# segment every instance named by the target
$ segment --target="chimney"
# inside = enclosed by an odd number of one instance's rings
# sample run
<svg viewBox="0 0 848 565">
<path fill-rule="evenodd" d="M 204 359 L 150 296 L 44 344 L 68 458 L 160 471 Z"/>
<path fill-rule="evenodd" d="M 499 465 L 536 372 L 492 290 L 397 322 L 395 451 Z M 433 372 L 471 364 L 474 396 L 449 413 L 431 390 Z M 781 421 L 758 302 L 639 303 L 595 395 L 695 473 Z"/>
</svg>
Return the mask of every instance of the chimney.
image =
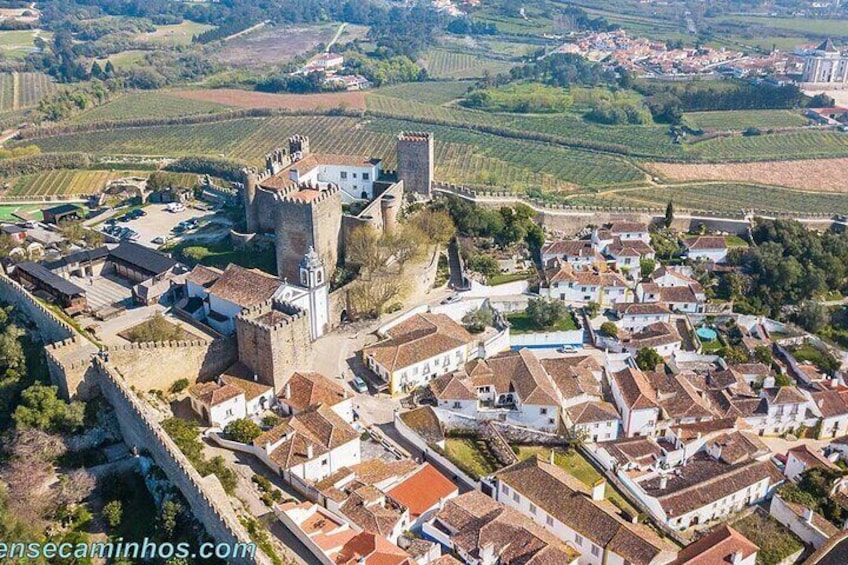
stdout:
<svg viewBox="0 0 848 565">
<path fill-rule="evenodd" d="M 254 373 L 253 376 L 253 380 L 254 382 L 258 382 L 258 374 Z"/>
<path fill-rule="evenodd" d="M 494 565 L 495 561 L 494 546 L 492 542 L 488 542 L 481 547 L 479 551 L 481 565 Z"/>
<path fill-rule="evenodd" d="M 606 480 L 602 479 L 598 479 L 594 484 L 592 488 L 592 501 L 600 501 L 604 499 L 605 492 Z"/>
<path fill-rule="evenodd" d="M 549 463 L 552 465 L 556 464 L 555 463 L 555 456 L 554 449 L 550 449 L 549 454 Z"/>
<path fill-rule="evenodd" d="M 307 460 L 311 460 L 312 459 L 314 454 L 313 446 L 310 442 L 307 446 L 306 451 L 306 456 Z"/>
<path fill-rule="evenodd" d="M 266 441 L 264 445 L 264 449 L 266 453 L 266 454 L 270 456 L 271 452 L 271 443 Z"/>
<path fill-rule="evenodd" d="M 668 478 L 665 474 L 660 477 L 659 489 L 664 491 L 667 487 Z"/>
<path fill-rule="evenodd" d="M 740 550 L 735 550 L 730 556 L 730 563 L 733 565 L 740 565 L 744 558 L 743 552 Z"/>
<path fill-rule="evenodd" d="M 288 399 L 291 398 L 291 394 L 290 381 L 285 384 L 284 394 L 284 398 Z"/>
</svg>

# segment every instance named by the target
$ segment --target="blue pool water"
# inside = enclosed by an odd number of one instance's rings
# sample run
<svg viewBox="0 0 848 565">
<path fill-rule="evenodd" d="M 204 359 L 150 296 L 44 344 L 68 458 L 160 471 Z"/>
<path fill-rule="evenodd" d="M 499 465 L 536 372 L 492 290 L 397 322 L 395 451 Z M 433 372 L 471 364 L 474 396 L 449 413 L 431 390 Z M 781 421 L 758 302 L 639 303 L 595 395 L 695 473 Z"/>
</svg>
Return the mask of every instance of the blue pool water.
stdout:
<svg viewBox="0 0 848 565">
<path fill-rule="evenodd" d="M 705 327 L 701 327 L 696 330 L 696 333 L 700 339 L 708 341 L 714 341 L 717 337 L 717 332 L 711 328 Z"/>
</svg>

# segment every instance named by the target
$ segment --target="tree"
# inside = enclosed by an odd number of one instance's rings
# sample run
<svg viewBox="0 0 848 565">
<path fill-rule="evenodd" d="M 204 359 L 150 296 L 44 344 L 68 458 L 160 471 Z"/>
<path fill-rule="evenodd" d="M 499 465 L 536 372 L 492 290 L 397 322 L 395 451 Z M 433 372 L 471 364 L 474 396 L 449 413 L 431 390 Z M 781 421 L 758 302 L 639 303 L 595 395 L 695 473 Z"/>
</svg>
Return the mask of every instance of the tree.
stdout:
<svg viewBox="0 0 848 565">
<path fill-rule="evenodd" d="M 398 277 L 387 277 L 383 276 L 371 281 L 358 280 L 350 285 L 350 300 L 355 312 L 366 317 L 379 317 L 390 302 L 400 296 L 403 290 L 402 280 Z"/>
<path fill-rule="evenodd" d="M 36 383 L 23 391 L 21 395 L 21 402 L 15 410 L 13 418 L 17 426 L 24 428 L 34 428 L 46 431 L 70 432 L 79 428 L 83 425 L 84 405 L 79 402 L 68 403 L 57 397 L 57 387 Z"/>
<path fill-rule="evenodd" d="M 537 327 L 544 329 L 553 328 L 567 313 L 567 309 L 563 302 L 556 300 L 541 298 L 531 298 L 526 309 L 526 313 Z"/>
<path fill-rule="evenodd" d="M 447 244 L 456 232 L 456 227 L 450 215 L 445 211 L 426 208 L 416 214 L 411 222 L 420 232 L 424 234 L 429 242 L 434 245 L 443 245 Z"/>
<path fill-rule="evenodd" d="M 600 325 L 600 331 L 604 334 L 610 337 L 618 337 L 618 328 L 612 321 L 607 321 Z"/>
<path fill-rule="evenodd" d="M 486 305 L 482 305 L 478 309 L 468 312 L 463 316 L 462 321 L 466 329 L 471 333 L 480 333 L 485 330 L 486 327 L 494 325 L 494 314 L 491 308 Z"/>
<path fill-rule="evenodd" d="M 157 192 L 169 188 L 169 184 L 167 175 L 160 171 L 156 171 L 149 176 L 146 185 L 147 190 L 153 192 Z"/>
<path fill-rule="evenodd" d="M 673 222 L 674 218 L 674 208 L 673 203 L 670 199 L 666 207 L 664 220 L 664 224 L 667 230 L 670 228 Z"/>
<path fill-rule="evenodd" d="M 183 507 L 180 503 L 170 500 L 166 500 L 162 505 L 158 517 L 158 526 L 164 538 L 168 539 L 172 538 L 175 530 L 178 524 L 179 516 L 183 511 Z"/>
<path fill-rule="evenodd" d="M 3 232 L 0 236 L 0 257 L 8 257 L 10 253 L 14 248 L 18 246 L 18 242 L 10 235 Z"/>
<path fill-rule="evenodd" d="M 820 303 L 812 300 L 806 300 L 800 306 L 795 316 L 798 324 L 809 332 L 814 333 L 822 329 L 829 321 L 830 317 L 827 308 Z"/>
<path fill-rule="evenodd" d="M 591 301 L 586 304 L 584 308 L 587 315 L 590 319 L 595 318 L 598 314 L 600 310 L 600 306 L 597 302 Z"/>
<path fill-rule="evenodd" d="M 655 349 L 646 347 L 638 350 L 635 359 L 637 366 L 644 371 L 654 371 L 658 365 L 662 363 L 663 359 Z"/>
<path fill-rule="evenodd" d="M 110 528 L 115 528 L 120 525 L 123 514 L 122 504 L 120 500 L 112 500 L 103 507 L 103 516 Z"/>
<path fill-rule="evenodd" d="M 224 433 L 232 440 L 238 442 L 248 444 L 252 442 L 257 437 L 262 433 L 261 429 L 254 421 L 246 419 L 239 419 L 229 422 L 224 429 Z"/>
<path fill-rule="evenodd" d="M 423 244 L 427 238 L 415 225 L 408 225 L 398 234 L 389 234 L 383 237 L 384 244 L 387 248 L 390 255 L 399 267 L 399 270 L 402 274 L 405 264 L 421 257 Z"/>
<path fill-rule="evenodd" d="M 500 272 L 500 268 L 498 262 L 492 255 L 477 253 L 470 258 L 467 264 L 469 269 L 477 272 L 487 277 L 492 277 L 498 275 Z"/>
<path fill-rule="evenodd" d="M 656 268 L 656 260 L 648 258 L 644 258 L 640 260 L 640 273 L 642 278 L 646 278 L 652 274 Z"/>
<path fill-rule="evenodd" d="M 358 266 L 367 274 L 369 278 L 385 267 L 389 254 L 387 249 L 382 243 L 380 234 L 377 230 L 369 226 L 361 226 L 352 231 L 346 243 L 346 262 Z"/>
<path fill-rule="evenodd" d="M 78 242 L 82 241 L 86 231 L 81 221 L 77 220 L 68 220 L 60 223 L 60 228 L 64 236 L 71 242 Z"/>
<path fill-rule="evenodd" d="M 754 357 L 756 361 L 765 365 L 770 366 L 773 362 L 773 356 L 771 350 L 768 346 L 764 345 L 757 345 L 754 351 Z"/>
</svg>

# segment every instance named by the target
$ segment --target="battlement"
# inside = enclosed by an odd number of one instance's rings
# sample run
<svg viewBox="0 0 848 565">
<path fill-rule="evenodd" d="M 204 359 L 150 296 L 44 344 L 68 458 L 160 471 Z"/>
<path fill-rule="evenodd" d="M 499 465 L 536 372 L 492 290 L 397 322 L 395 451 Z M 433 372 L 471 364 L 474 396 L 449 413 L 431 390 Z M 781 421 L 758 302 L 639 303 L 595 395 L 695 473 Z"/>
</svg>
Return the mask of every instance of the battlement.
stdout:
<svg viewBox="0 0 848 565">
<path fill-rule="evenodd" d="M 397 137 L 398 141 L 406 142 L 410 142 L 427 143 L 431 142 L 433 138 L 433 134 L 430 132 L 408 132 L 404 131 L 399 133 Z"/>
<path fill-rule="evenodd" d="M 329 184 L 325 188 L 321 189 L 316 186 L 303 183 L 305 184 L 293 185 L 285 190 L 275 192 L 275 198 L 280 202 L 290 204 L 309 206 L 314 206 L 326 201 L 339 194 L 341 189 L 337 185 Z M 305 191 L 310 191 L 307 198 L 301 193 Z M 311 194 L 315 192 L 318 194 Z"/>
<path fill-rule="evenodd" d="M 236 318 L 238 322 L 260 329 L 271 332 L 279 330 L 293 323 L 299 319 L 308 316 L 305 311 L 287 302 L 271 299 L 257 305 L 245 308 L 238 314 Z"/>
</svg>

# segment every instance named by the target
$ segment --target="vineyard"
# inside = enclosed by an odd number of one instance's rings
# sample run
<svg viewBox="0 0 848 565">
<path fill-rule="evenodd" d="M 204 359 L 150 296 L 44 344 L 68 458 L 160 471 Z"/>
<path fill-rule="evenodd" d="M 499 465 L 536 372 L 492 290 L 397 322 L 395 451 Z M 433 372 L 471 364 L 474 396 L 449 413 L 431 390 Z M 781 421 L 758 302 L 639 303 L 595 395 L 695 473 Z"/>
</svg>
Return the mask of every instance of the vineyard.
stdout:
<svg viewBox="0 0 848 565">
<path fill-rule="evenodd" d="M 805 214 L 816 213 L 828 214 L 839 213 L 848 213 L 848 195 L 842 194 L 805 192 L 760 185 L 725 183 L 708 184 L 704 183 L 672 186 L 657 186 L 618 190 L 589 195 L 581 194 L 567 200 L 571 204 L 606 206 L 629 206 L 663 208 L 671 199 L 678 208 L 724 212 L 735 212 L 752 209 L 762 211 Z"/>
<path fill-rule="evenodd" d="M 466 81 L 433 81 L 420 83 L 403 83 L 374 90 L 368 96 L 378 95 L 384 97 L 394 98 L 432 105 L 442 105 L 462 97 L 473 84 Z"/>
<path fill-rule="evenodd" d="M 501 61 L 478 56 L 474 54 L 440 49 L 432 49 L 425 55 L 425 66 L 430 76 L 434 78 L 449 78 L 456 79 L 481 77 L 484 71 L 488 71 L 493 75 L 506 72 L 514 65 L 506 61 Z"/>
<path fill-rule="evenodd" d="M 8 180 L 10 188 L 3 192 L 2 196 L 41 196 L 69 194 L 93 194 L 101 191 L 110 180 L 130 176 L 147 176 L 147 174 L 129 171 L 119 171 L 53 170 Z"/>
<path fill-rule="evenodd" d="M 12 111 L 37 105 L 40 100 L 56 91 L 56 86 L 46 74 L 33 72 L 24 72 L 20 73 L 0 73 L 0 112 Z"/>
<path fill-rule="evenodd" d="M 142 118 L 149 119 L 220 113 L 229 110 L 227 106 L 213 102 L 186 99 L 165 93 L 158 92 L 124 94 L 109 102 L 81 114 L 74 119 L 73 123 L 90 123 L 106 121 L 136 119 Z"/>
<path fill-rule="evenodd" d="M 765 135 L 721 137 L 695 143 L 686 148 L 691 161 L 723 162 L 728 161 L 751 161 L 840 157 L 848 156 L 848 133 L 829 131 L 807 130 Z"/>
<path fill-rule="evenodd" d="M 729 131 L 741 131 L 752 127 L 762 129 L 796 127 L 808 125 L 809 120 L 796 111 L 784 110 L 745 110 L 743 111 L 718 111 L 686 113 L 684 117 L 685 123 L 694 129 Z"/>
</svg>

